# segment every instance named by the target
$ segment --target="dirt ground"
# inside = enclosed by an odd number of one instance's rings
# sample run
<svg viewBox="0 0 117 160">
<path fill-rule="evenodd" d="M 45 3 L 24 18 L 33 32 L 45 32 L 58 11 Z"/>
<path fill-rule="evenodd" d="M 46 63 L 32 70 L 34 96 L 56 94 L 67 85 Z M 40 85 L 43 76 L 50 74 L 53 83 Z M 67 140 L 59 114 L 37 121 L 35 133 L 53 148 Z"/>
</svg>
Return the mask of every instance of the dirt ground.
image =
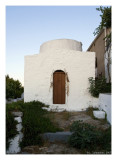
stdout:
<svg viewBox="0 0 117 160">
<path fill-rule="evenodd" d="M 22 151 L 22 154 L 81 154 L 81 152 L 80 152 L 76 149 L 71 147 L 66 144 L 58 143 L 45 143 L 43 147 L 35 146 L 29 146 L 25 147 Z"/>
<path fill-rule="evenodd" d="M 102 120 L 96 119 L 90 115 L 88 115 L 86 111 L 76 112 L 70 112 L 64 111 L 62 112 L 50 112 L 50 114 L 48 115 L 52 122 L 54 122 L 55 125 L 60 127 L 61 128 L 65 131 L 69 131 L 70 129 L 71 124 L 75 121 L 81 120 L 85 123 L 87 123 L 97 127 L 98 128 L 104 130 L 108 128 L 109 126 L 109 125 L 106 120 Z M 57 142 L 53 143 L 46 142 L 43 147 L 35 146 L 28 146 L 23 149 L 22 154 L 54 154 L 82 154 L 82 152 L 76 149 L 69 146 L 67 145 L 69 144 L 55 143 Z"/>
</svg>

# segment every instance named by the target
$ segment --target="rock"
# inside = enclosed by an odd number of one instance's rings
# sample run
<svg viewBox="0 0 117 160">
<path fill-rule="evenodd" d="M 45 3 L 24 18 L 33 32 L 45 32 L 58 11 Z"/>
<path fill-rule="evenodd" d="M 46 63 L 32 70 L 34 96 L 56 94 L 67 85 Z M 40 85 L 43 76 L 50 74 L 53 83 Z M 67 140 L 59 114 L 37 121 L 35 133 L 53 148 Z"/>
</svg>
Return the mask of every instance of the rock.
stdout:
<svg viewBox="0 0 117 160">
<path fill-rule="evenodd" d="M 12 102 L 17 102 L 17 99 L 13 99 Z"/>
<path fill-rule="evenodd" d="M 12 112 L 12 114 L 16 117 L 22 117 L 23 115 L 23 113 L 21 112 Z"/>
<path fill-rule="evenodd" d="M 23 99 L 21 98 L 17 98 L 17 101 L 21 101 Z"/>
<path fill-rule="evenodd" d="M 21 117 L 15 117 L 14 119 L 19 123 L 23 122 L 22 121 Z"/>
<path fill-rule="evenodd" d="M 96 118 L 101 119 L 105 119 L 105 112 L 103 111 L 93 111 L 93 114 Z"/>
</svg>

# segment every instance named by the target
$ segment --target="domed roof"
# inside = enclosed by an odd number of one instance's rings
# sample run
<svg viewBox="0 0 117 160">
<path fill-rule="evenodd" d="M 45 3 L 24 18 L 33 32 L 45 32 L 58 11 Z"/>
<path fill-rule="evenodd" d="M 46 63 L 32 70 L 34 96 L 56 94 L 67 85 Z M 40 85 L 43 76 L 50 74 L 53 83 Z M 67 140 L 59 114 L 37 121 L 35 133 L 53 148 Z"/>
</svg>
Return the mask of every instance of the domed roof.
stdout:
<svg viewBox="0 0 117 160">
<path fill-rule="evenodd" d="M 58 40 L 54 40 L 48 41 L 44 43 L 40 46 L 40 52 L 45 52 L 52 49 L 52 50 L 57 49 L 66 49 L 71 50 L 82 51 L 82 43 L 75 40 L 69 39 L 56 39 Z"/>
</svg>

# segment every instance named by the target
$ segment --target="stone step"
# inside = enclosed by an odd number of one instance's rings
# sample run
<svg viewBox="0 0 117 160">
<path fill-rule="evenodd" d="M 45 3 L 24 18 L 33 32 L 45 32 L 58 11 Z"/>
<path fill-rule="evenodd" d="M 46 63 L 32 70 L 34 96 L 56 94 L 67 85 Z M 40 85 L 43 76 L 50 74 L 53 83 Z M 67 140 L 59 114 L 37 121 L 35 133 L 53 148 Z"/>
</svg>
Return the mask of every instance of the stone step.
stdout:
<svg viewBox="0 0 117 160">
<path fill-rule="evenodd" d="M 41 135 L 42 137 L 45 141 L 54 142 L 58 142 L 67 143 L 67 142 L 69 138 L 72 134 L 72 132 L 67 131 L 65 132 L 61 132 L 51 133 L 47 132 L 49 133 L 45 133 Z"/>
</svg>

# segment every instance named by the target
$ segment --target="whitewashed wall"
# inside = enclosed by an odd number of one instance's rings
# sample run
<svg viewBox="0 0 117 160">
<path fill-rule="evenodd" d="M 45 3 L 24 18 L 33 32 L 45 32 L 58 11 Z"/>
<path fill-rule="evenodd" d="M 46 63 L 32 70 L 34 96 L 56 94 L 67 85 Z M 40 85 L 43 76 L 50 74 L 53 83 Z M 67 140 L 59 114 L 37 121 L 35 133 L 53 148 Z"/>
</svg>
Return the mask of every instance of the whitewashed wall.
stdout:
<svg viewBox="0 0 117 160">
<path fill-rule="evenodd" d="M 26 102 L 36 100 L 38 100 L 45 103 L 45 104 L 49 104 L 51 108 L 53 108 L 57 107 L 60 109 L 79 111 L 83 110 L 90 106 L 90 105 L 97 106 L 98 103 L 98 99 L 96 98 L 91 97 L 88 91 L 89 84 L 88 79 L 90 77 L 95 77 L 95 53 L 93 52 L 83 52 L 74 50 L 62 49 L 51 48 L 50 50 L 45 49 L 39 54 L 25 57 L 25 61 L 24 82 L 24 101 Z M 60 104 L 53 104 L 53 88 L 49 86 L 53 80 L 53 72 L 57 70 L 62 70 L 68 73 L 69 81 L 69 96 L 66 95 L 66 104 L 58 105 Z"/>
<path fill-rule="evenodd" d="M 110 124 L 111 124 L 111 94 L 106 93 L 104 94 L 99 94 L 99 106 L 100 110 L 104 110 L 105 111 L 107 115 L 107 119 Z"/>
</svg>

